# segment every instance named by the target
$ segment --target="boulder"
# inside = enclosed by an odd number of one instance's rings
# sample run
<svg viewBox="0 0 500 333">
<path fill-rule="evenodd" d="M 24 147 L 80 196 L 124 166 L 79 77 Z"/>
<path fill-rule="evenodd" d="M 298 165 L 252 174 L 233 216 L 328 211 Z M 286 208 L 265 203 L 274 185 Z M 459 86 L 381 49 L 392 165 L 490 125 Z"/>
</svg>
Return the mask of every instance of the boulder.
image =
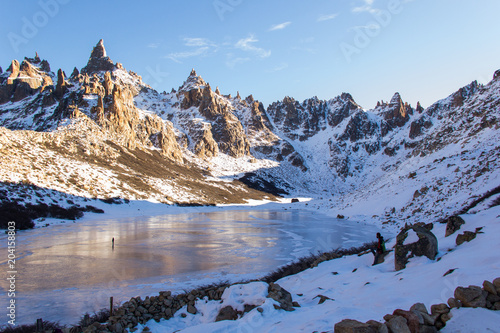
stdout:
<svg viewBox="0 0 500 333">
<path fill-rule="evenodd" d="M 279 303 L 280 303 L 280 308 L 286 311 L 294 311 L 292 297 L 290 293 L 279 285 L 275 283 L 270 283 L 268 290 L 268 294 L 267 297 L 273 299 Z"/>
<path fill-rule="evenodd" d="M 449 217 L 446 221 L 446 226 L 445 237 L 449 236 L 455 232 L 460 229 L 460 228 L 465 222 L 461 217 L 457 215 L 458 216 L 453 216 Z"/>
<path fill-rule="evenodd" d="M 354 320 L 348 319 L 346 319 L 334 325 L 334 332 L 337 333 L 377 333 L 377 331 L 368 324 L 364 323 Z"/>
<path fill-rule="evenodd" d="M 238 319 L 238 314 L 240 313 L 230 306 L 226 306 L 220 310 L 216 318 L 215 322 L 226 320 L 234 320 Z"/>
<path fill-rule="evenodd" d="M 439 315 L 446 314 L 450 312 L 450 309 L 447 304 L 442 303 L 440 304 L 436 304 L 431 306 L 431 314 L 434 316 Z"/>
<path fill-rule="evenodd" d="M 475 232 L 467 231 L 466 231 L 462 234 L 457 235 L 456 242 L 456 244 L 457 246 L 462 244 L 465 242 L 469 242 L 477 237 Z"/>
<path fill-rule="evenodd" d="M 450 308 L 458 308 L 462 307 L 462 303 L 458 300 L 455 298 L 452 297 L 448 299 L 447 303 Z"/>
<path fill-rule="evenodd" d="M 197 312 L 197 310 L 195 306 L 191 304 L 188 304 L 187 308 L 187 312 L 191 314 L 196 314 Z"/>
<path fill-rule="evenodd" d="M 389 329 L 392 333 L 412 333 L 409 328 L 407 322 L 407 320 L 403 317 L 399 316 L 395 316 L 389 320 L 387 324 L 387 325 Z"/>
<path fill-rule="evenodd" d="M 418 315 L 415 313 L 410 311 L 406 311 L 399 309 L 398 309 L 393 312 L 393 316 L 398 316 L 402 317 L 406 319 L 407 325 L 411 332 L 418 332 L 420 323 L 420 319 Z M 423 318 L 421 318 L 422 322 L 423 325 Z"/>
<path fill-rule="evenodd" d="M 482 290 L 480 286 L 470 286 L 468 287 L 457 287 L 454 293 L 454 297 L 462 303 L 464 307 L 472 307 L 476 308 L 479 307 L 483 308 L 486 306 L 486 302 L 487 292 Z"/>
<path fill-rule="evenodd" d="M 416 225 L 410 225 L 403 228 L 401 232 L 398 234 L 395 249 L 395 269 L 400 270 L 405 268 L 409 258 L 416 256 L 425 256 L 432 260 L 434 260 L 438 252 L 438 243 L 437 239 L 433 233 L 422 226 Z M 404 244 L 410 230 L 413 230 L 417 235 L 419 239 L 415 242 Z"/>
<path fill-rule="evenodd" d="M 492 282 L 496 289 L 498 294 L 500 294 L 500 278 L 496 278 L 496 279 L 492 281 Z"/>
<path fill-rule="evenodd" d="M 420 333 L 437 333 L 438 331 L 436 327 L 434 326 L 425 325 L 420 327 Z"/>
<path fill-rule="evenodd" d="M 435 318 L 430 315 L 427 310 L 424 304 L 422 303 L 415 303 L 410 309 L 410 311 L 414 313 L 418 316 L 420 321 L 419 323 L 424 325 L 433 326 L 435 322 Z"/>
<path fill-rule="evenodd" d="M 494 295 L 498 295 L 498 291 L 496 289 L 495 285 L 492 283 L 486 280 L 483 283 L 483 289 L 489 293 L 490 294 Z"/>
<path fill-rule="evenodd" d="M 368 322 L 367 320 L 367 324 L 374 329 L 378 333 L 389 333 L 389 330 L 386 324 L 385 323 L 381 323 L 377 321 L 373 320 L 369 320 Z"/>
</svg>

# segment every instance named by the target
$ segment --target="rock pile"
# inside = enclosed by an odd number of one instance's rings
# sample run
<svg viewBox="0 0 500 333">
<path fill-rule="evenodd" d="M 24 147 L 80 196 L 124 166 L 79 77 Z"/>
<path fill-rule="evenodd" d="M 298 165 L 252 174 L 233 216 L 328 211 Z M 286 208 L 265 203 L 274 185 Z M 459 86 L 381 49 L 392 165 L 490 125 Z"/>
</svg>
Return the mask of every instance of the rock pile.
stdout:
<svg viewBox="0 0 500 333">
<path fill-rule="evenodd" d="M 420 303 L 416 303 L 407 311 L 400 309 L 395 310 L 392 314 L 387 314 L 384 318 L 385 322 L 383 323 L 372 320 L 365 323 L 350 319 L 343 320 L 335 325 L 334 330 L 335 333 L 351 333 L 355 332 L 364 333 L 430 333 L 440 331 L 452 317 L 451 309 L 463 307 L 482 308 L 493 310 L 500 310 L 500 277 L 491 282 L 484 280 L 482 288 L 478 286 L 461 287 L 457 287 L 454 293 L 454 297 L 449 299 L 446 305 L 445 303 L 431 305 L 430 314 L 424 304 Z"/>
<path fill-rule="evenodd" d="M 86 333 L 101 332 L 125 332 L 126 329 L 132 329 L 139 324 L 144 324 L 150 320 L 160 321 L 160 319 L 169 319 L 173 317 L 177 311 L 186 306 L 186 313 L 182 313 L 181 316 L 187 316 L 187 313 L 193 314 L 198 312 L 195 305 L 197 300 L 203 299 L 210 300 L 221 301 L 225 290 L 229 285 L 208 287 L 173 296 L 170 291 L 161 291 L 158 296 L 146 297 L 144 300 L 139 297 L 132 298 L 128 301 L 124 303 L 117 309 L 115 309 L 113 314 L 106 323 L 93 323 L 82 331 Z M 298 304 L 292 301 L 291 294 L 276 283 L 270 283 L 268 289 L 268 294 L 267 298 L 271 298 L 277 301 L 280 305 L 275 305 L 275 309 L 282 309 L 286 311 L 293 311 Z M 226 306 L 220 310 L 215 321 L 228 320 L 236 320 L 240 316 L 256 307 L 256 305 L 245 305 L 244 311 L 238 311 L 230 306 Z"/>
</svg>

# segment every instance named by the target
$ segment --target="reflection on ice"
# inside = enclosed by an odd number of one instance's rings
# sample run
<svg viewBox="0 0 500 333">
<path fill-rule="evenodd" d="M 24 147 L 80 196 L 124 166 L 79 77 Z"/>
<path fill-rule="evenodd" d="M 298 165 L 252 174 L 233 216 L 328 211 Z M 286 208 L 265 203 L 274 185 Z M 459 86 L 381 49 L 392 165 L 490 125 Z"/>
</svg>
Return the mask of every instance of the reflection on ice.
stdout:
<svg viewBox="0 0 500 333">
<path fill-rule="evenodd" d="M 18 312 L 19 323 L 42 317 L 47 320 L 62 320 L 68 323 L 75 323 L 82 313 L 105 307 L 109 296 L 124 300 L 134 296 L 147 294 L 184 285 L 186 281 L 200 279 L 221 279 L 229 276 L 233 279 L 263 276 L 279 266 L 311 253 L 342 247 L 351 247 L 374 239 L 375 228 L 351 221 L 339 220 L 306 211 L 274 211 L 270 210 L 252 211 L 223 210 L 209 213 L 192 213 L 77 223 L 33 230 L 18 235 L 18 259 L 17 266 L 21 272 L 17 283 L 19 304 L 24 310 Z M 6 292 L 6 282 L 1 280 L 2 294 Z M 57 302 L 56 306 L 46 307 L 48 300 Z M 114 249 L 111 241 L 114 237 Z"/>
</svg>

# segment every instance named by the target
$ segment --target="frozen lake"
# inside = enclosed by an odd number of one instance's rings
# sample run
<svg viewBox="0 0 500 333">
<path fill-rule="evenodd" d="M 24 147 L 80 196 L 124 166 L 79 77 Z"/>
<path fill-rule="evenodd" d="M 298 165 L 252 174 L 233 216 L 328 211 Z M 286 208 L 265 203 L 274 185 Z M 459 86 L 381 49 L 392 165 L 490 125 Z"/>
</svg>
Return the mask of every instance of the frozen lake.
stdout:
<svg viewBox="0 0 500 333">
<path fill-rule="evenodd" d="M 109 305 L 109 297 L 113 296 L 117 302 L 124 301 L 134 296 L 156 294 L 161 290 L 179 291 L 214 281 L 227 280 L 234 282 L 245 279 L 261 277 L 283 265 L 309 254 L 341 247 L 353 247 L 375 239 L 376 228 L 353 221 L 336 219 L 309 211 L 289 210 L 229 210 L 215 207 L 213 212 L 193 212 L 147 217 L 70 223 L 22 232 L 17 235 L 17 266 L 16 297 L 18 323 L 32 323 L 38 318 L 74 324 L 86 312 L 92 312 Z M 0 235 L 0 249 L 3 254 L 0 266 L 6 272 L 7 243 L 6 235 Z M 1 279 L 1 307 L 6 306 L 7 280 Z"/>
</svg>

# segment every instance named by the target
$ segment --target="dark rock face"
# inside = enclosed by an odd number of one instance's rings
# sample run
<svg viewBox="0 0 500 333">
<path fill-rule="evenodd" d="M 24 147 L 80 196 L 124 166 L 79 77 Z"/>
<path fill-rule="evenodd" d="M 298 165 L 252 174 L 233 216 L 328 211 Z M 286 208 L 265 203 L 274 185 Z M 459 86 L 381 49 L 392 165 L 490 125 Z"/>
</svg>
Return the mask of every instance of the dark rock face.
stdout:
<svg viewBox="0 0 500 333">
<path fill-rule="evenodd" d="M 395 248 L 395 269 L 400 270 L 405 268 L 409 258 L 416 256 L 425 256 L 432 260 L 434 260 L 438 252 L 438 241 L 434 234 L 423 226 L 415 225 L 404 227 L 397 237 L 397 242 Z M 404 244 L 410 230 L 416 233 L 419 239 L 418 241 L 408 244 Z"/>
<path fill-rule="evenodd" d="M 273 117 L 273 121 L 281 126 L 285 133 L 290 139 L 303 141 L 319 132 L 321 130 L 325 128 L 326 107 L 326 103 L 315 98 L 309 99 L 302 104 L 290 97 L 286 97 L 280 104 L 274 103 L 267 109 L 269 113 Z M 303 134 L 294 134 L 298 129 L 302 130 Z"/>
<path fill-rule="evenodd" d="M 378 133 L 379 128 L 378 124 L 370 120 L 368 116 L 365 112 L 359 111 L 353 115 L 349 121 L 343 134 L 339 138 L 339 140 L 346 141 L 355 142 L 365 138 L 374 136 Z"/>
<path fill-rule="evenodd" d="M 350 94 L 345 93 L 329 101 L 320 100 L 316 97 L 305 100 L 301 103 L 290 97 L 285 97 L 282 101 L 273 103 L 269 106 L 267 111 L 276 126 L 290 139 L 304 141 L 315 135 L 329 126 L 334 127 L 338 126 L 343 120 L 352 114 L 361 109 L 354 101 Z"/>
<path fill-rule="evenodd" d="M 424 117 L 423 118 L 419 118 L 418 120 L 412 122 L 410 126 L 409 138 L 411 139 L 415 139 L 416 137 L 420 136 L 424 133 L 424 129 L 428 129 L 432 126 L 432 122 Z"/>
<path fill-rule="evenodd" d="M 102 38 L 95 47 L 94 47 L 89 60 L 86 66 L 82 68 L 81 73 L 90 75 L 102 71 L 113 71 L 116 67 L 112 60 L 107 56 L 104 46 Z"/>
<path fill-rule="evenodd" d="M 466 100 L 478 90 L 479 86 L 477 81 L 473 81 L 472 83 L 465 87 L 461 88 L 451 96 L 451 107 L 456 107 L 463 106 L 465 100 Z"/>
</svg>

